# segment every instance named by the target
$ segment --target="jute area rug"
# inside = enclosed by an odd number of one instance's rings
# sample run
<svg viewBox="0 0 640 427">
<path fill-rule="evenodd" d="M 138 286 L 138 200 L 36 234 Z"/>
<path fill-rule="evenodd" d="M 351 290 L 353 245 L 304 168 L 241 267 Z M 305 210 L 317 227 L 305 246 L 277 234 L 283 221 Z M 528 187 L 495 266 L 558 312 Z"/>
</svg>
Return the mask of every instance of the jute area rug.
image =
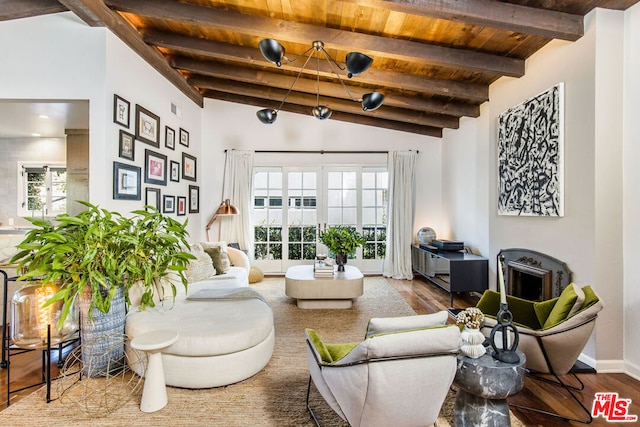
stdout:
<svg viewBox="0 0 640 427">
<path fill-rule="evenodd" d="M 382 277 L 366 277 L 364 297 L 358 298 L 351 309 L 335 310 L 302 310 L 297 308 L 294 301 L 284 295 L 284 278 L 269 278 L 252 286 L 264 295 L 274 312 L 276 336 L 275 349 L 269 364 L 261 372 L 242 382 L 214 389 L 192 390 L 167 387 L 169 404 L 162 410 L 152 413 L 144 413 L 139 410 L 141 387 L 115 411 L 90 417 L 75 403 L 57 400 L 46 404 L 43 388 L 0 412 L 0 425 L 7 426 L 169 426 L 314 426 L 305 406 L 308 377 L 304 331 L 306 327 L 314 328 L 326 342 L 352 342 L 361 340 L 370 317 L 389 317 L 415 314 L 398 292 Z M 347 426 L 332 410 L 313 387 L 311 403 L 323 426 Z M 456 393 L 450 392 L 437 422 L 438 427 L 453 426 L 453 405 Z M 512 426 L 522 425 L 512 415 Z M 55 399 L 56 389 L 55 384 L 52 388 Z"/>
</svg>

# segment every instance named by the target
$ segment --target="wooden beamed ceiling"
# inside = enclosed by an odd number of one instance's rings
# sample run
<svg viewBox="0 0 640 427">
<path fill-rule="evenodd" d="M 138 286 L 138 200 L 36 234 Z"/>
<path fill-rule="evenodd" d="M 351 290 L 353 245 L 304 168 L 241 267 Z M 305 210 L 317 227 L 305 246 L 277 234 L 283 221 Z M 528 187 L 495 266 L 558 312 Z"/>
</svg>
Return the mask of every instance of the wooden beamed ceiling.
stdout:
<svg viewBox="0 0 640 427">
<path fill-rule="evenodd" d="M 479 117 L 481 104 L 489 99 L 489 85 L 502 76 L 521 77 L 525 72 L 525 60 L 552 39 L 575 41 L 583 35 L 584 15 L 596 7 L 626 9 L 640 0 L 421 0 L 268 0 L 0 0 L 2 20 L 70 10 L 92 26 L 106 26 L 198 105 L 203 105 L 203 97 L 255 106 L 256 110 L 269 108 L 309 115 L 318 101 L 334 110 L 331 119 L 439 137 L 444 129 L 457 129 L 461 117 Z M 263 38 L 274 38 L 284 46 L 290 60 L 308 50 L 314 40 L 322 40 L 330 56 L 342 64 L 347 52 L 358 51 L 373 57 L 374 63 L 367 71 L 350 79 L 342 74 L 338 79 L 328 61 L 312 59 L 296 81 L 304 57 L 290 64 L 285 60 L 279 68 L 263 58 L 257 44 Z M 383 106 L 374 111 L 363 111 L 359 102 L 364 93 L 380 91 L 386 96 Z M 286 103 L 281 102 L 291 87 Z"/>
</svg>

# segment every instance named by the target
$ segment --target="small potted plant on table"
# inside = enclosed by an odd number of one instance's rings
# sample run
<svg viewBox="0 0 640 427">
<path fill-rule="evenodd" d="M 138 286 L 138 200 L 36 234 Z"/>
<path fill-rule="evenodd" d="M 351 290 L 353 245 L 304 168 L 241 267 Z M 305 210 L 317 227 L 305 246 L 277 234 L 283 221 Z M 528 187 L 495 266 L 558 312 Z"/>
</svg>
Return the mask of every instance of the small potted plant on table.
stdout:
<svg viewBox="0 0 640 427">
<path fill-rule="evenodd" d="M 366 241 L 361 234 L 351 227 L 345 226 L 332 226 L 320 234 L 320 241 L 335 255 L 336 263 L 338 266 L 338 271 L 344 271 L 345 269 L 344 264 L 346 264 L 348 255 L 354 252 L 359 246 L 363 245 Z"/>
</svg>

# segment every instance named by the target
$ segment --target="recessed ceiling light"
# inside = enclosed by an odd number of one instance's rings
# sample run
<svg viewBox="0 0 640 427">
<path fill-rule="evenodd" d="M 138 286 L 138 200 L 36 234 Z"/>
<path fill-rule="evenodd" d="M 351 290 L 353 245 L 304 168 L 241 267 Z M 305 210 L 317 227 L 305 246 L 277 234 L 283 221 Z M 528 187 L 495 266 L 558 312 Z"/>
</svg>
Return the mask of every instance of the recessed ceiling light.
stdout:
<svg viewBox="0 0 640 427">
<path fill-rule="evenodd" d="M 42 135 L 38 133 L 32 133 L 32 136 L 36 137 L 40 137 Z"/>
<path fill-rule="evenodd" d="M 46 119 L 48 119 L 51 118 L 47 115 L 38 115 L 39 118 Z"/>
</svg>

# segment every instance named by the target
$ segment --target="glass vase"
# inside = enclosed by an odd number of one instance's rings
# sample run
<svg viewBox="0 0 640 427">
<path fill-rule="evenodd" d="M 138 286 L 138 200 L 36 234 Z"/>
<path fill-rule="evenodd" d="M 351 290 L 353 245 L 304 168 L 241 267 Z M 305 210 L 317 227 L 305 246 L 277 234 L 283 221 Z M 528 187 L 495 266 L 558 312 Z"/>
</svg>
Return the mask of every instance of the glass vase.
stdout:
<svg viewBox="0 0 640 427">
<path fill-rule="evenodd" d="M 11 338 L 16 346 L 26 349 L 47 349 L 47 343 L 48 329 L 50 336 L 50 347 L 55 346 L 71 337 L 78 330 L 78 322 L 76 310 L 72 306 L 61 328 L 57 328 L 63 307 L 63 301 L 57 301 L 45 307 L 43 305 L 58 292 L 59 287 L 51 285 L 44 286 L 38 282 L 28 282 L 26 285 L 16 291 L 11 300 Z"/>
</svg>

